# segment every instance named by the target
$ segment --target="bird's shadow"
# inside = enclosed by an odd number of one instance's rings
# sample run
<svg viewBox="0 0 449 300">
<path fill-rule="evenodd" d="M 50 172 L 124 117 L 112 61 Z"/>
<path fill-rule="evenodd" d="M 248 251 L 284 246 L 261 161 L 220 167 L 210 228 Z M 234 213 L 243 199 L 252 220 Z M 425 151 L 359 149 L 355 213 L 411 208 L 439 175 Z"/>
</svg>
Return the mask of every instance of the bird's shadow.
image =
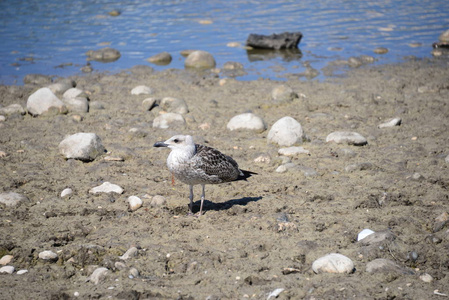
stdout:
<svg viewBox="0 0 449 300">
<path fill-rule="evenodd" d="M 236 205 L 245 206 L 249 203 L 251 202 L 255 202 L 260 200 L 264 197 L 258 196 L 260 197 L 245 197 L 237 199 L 233 199 L 223 202 L 218 203 L 210 201 L 206 199 L 204 200 L 203 209 L 203 213 L 207 213 L 207 211 L 211 211 L 212 210 L 216 211 L 227 210 Z M 194 201 L 193 209 L 194 213 L 198 212 L 200 207 L 201 201 L 196 201 L 195 203 Z"/>
</svg>

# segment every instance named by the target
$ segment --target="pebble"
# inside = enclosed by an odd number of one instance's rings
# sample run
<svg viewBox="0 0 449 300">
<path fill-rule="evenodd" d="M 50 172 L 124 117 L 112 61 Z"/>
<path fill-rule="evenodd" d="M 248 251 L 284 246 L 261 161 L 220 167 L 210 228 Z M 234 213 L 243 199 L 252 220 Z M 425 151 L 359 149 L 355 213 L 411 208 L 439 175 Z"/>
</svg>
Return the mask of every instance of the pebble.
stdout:
<svg viewBox="0 0 449 300">
<path fill-rule="evenodd" d="M 293 118 L 288 116 L 287 116 L 280 119 L 274 123 L 269 132 L 267 138 L 269 142 L 276 143 L 281 146 L 291 146 L 297 143 L 301 143 L 304 138 L 304 133 L 300 123 Z"/>
<path fill-rule="evenodd" d="M 373 230 L 369 229 L 364 229 L 358 234 L 357 239 L 357 241 L 359 241 L 365 238 L 370 235 L 376 233 Z"/>
<path fill-rule="evenodd" d="M 139 271 L 135 268 L 133 267 L 129 269 L 129 274 L 130 278 L 135 278 L 139 277 Z"/>
<path fill-rule="evenodd" d="M 27 104 L 27 110 L 31 115 L 35 116 L 40 115 L 44 113 L 58 113 L 62 114 L 67 113 L 67 108 L 63 102 L 48 88 L 40 88 L 35 92 L 28 97 Z"/>
<path fill-rule="evenodd" d="M 145 112 L 146 111 L 150 111 L 155 107 L 157 103 L 157 99 L 155 98 L 147 98 L 142 101 L 142 106 Z"/>
<path fill-rule="evenodd" d="M 60 197 L 63 198 L 72 194 L 73 192 L 74 191 L 70 188 L 65 188 L 67 189 L 64 189 L 61 193 Z"/>
<path fill-rule="evenodd" d="M 336 131 L 338 132 L 333 132 L 327 136 L 326 141 L 327 142 L 334 142 L 338 144 L 340 144 L 344 143 L 350 145 L 360 146 L 368 144 L 367 143 L 367 141 L 365 137 L 356 132 L 348 132 Z"/>
<path fill-rule="evenodd" d="M 83 97 L 78 97 L 74 98 L 64 98 L 63 101 L 67 107 L 70 112 L 85 113 L 89 112 L 89 103 L 87 98 Z"/>
<path fill-rule="evenodd" d="M 166 205 L 166 201 L 165 197 L 164 197 L 160 195 L 155 195 L 152 199 L 150 203 L 151 206 L 156 207 L 161 207 Z"/>
<path fill-rule="evenodd" d="M 227 42 L 227 47 L 239 47 L 242 45 L 238 42 L 229 42 L 228 44 Z"/>
<path fill-rule="evenodd" d="M 384 230 L 386 231 L 381 231 L 375 232 L 366 236 L 362 239 L 360 241 L 362 245 L 371 245 L 380 243 L 386 241 L 390 241 L 394 240 L 395 236 L 388 230 Z"/>
<path fill-rule="evenodd" d="M 400 119 L 402 118 L 394 118 L 386 122 L 379 125 L 378 124 L 378 128 L 385 128 L 397 126 L 401 125 L 402 120 Z"/>
<path fill-rule="evenodd" d="M 138 86 L 137 86 L 132 89 L 131 92 L 132 95 L 148 95 L 152 93 L 152 89 L 150 87 L 142 85 Z"/>
<path fill-rule="evenodd" d="M 277 173 L 283 173 L 287 172 L 287 167 L 284 165 L 280 165 L 276 170 Z"/>
<path fill-rule="evenodd" d="M 22 270 L 17 271 L 17 275 L 22 275 L 29 272 L 27 271 L 29 270 L 24 269 L 20 269 Z"/>
<path fill-rule="evenodd" d="M 102 280 L 106 277 L 109 272 L 110 271 L 106 268 L 104 267 L 100 267 L 96 269 L 92 273 L 87 280 L 95 284 L 96 285 Z"/>
<path fill-rule="evenodd" d="M 187 123 L 186 122 L 184 118 L 181 114 L 176 113 L 172 113 L 168 113 L 162 114 L 157 117 L 153 120 L 153 127 L 156 128 L 167 129 L 167 128 L 179 125 L 183 126 Z"/>
<path fill-rule="evenodd" d="M 59 145 L 59 152 L 63 155 L 68 159 L 76 159 L 84 161 L 91 161 L 105 152 L 105 149 L 99 136 L 94 133 L 84 133 L 80 132 L 69 136 L 64 139 Z"/>
<path fill-rule="evenodd" d="M 228 70 L 243 70 L 244 68 L 243 64 L 239 63 L 240 62 L 236 62 L 228 61 L 230 62 L 226 62 L 223 66 L 223 69 Z"/>
<path fill-rule="evenodd" d="M 433 281 L 433 277 L 427 273 L 425 273 L 419 276 L 419 277 L 423 282 L 430 283 Z"/>
<path fill-rule="evenodd" d="M 256 163 L 262 163 L 267 164 L 271 163 L 271 156 L 267 153 L 263 153 L 259 155 L 254 159 L 255 164 Z"/>
<path fill-rule="evenodd" d="M 215 67 L 216 66 L 216 62 L 213 56 L 209 53 L 205 51 L 199 50 L 193 52 L 188 55 L 185 61 L 185 67 L 187 68 L 206 69 L 210 69 Z"/>
<path fill-rule="evenodd" d="M 0 122 L 5 122 L 6 121 L 6 117 L 4 115 L 0 115 Z"/>
<path fill-rule="evenodd" d="M 172 56 L 167 52 L 163 52 L 152 56 L 146 60 L 149 62 L 158 65 L 165 65 L 169 64 L 172 60 Z"/>
<path fill-rule="evenodd" d="M 192 53 L 196 51 L 197 50 L 188 49 L 186 50 L 184 50 L 180 51 L 181 56 L 186 57 L 190 55 Z"/>
<path fill-rule="evenodd" d="M 349 258 L 341 254 L 335 253 L 331 253 L 318 259 L 313 262 L 312 266 L 312 270 L 316 273 L 351 273 L 354 269 L 354 265 L 353 261 Z"/>
<path fill-rule="evenodd" d="M 112 62 L 118 60 L 121 56 L 120 52 L 118 50 L 108 47 L 97 50 L 90 50 L 86 52 L 86 54 L 90 60 L 92 60 L 104 62 Z"/>
<path fill-rule="evenodd" d="M 58 258 L 58 255 L 55 253 L 49 250 L 47 250 L 39 253 L 38 256 L 40 259 L 47 260 L 54 260 Z"/>
<path fill-rule="evenodd" d="M 25 113 L 25 111 L 23 107 L 19 104 L 11 104 L 3 108 L 2 106 L 0 109 L 0 114 L 7 115 L 13 115 L 17 114 L 24 115 Z M 3 120 L 4 122 L 5 118 L 3 115 Z"/>
<path fill-rule="evenodd" d="M 435 218 L 435 220 L 433 228 L 433 232 L 437 232 L 441 230 L 448 222 L 449 224 L 449 215 L 447 212 L 443 212 L 443 213 L 439 215 L 439 216 Z"/>
<path fill-rule="evenodd" d="M 361 171 L 365 170 L 369 170 L 374 169 L 374 165 L 371 163 L 367 162 L 363 162 L 363 163 L 352 164 L 345 167 L 345 171 L 348 172 Z"/>
<path fill-rule="evenodd" d="M 103 103 L 99 101 L 92 101 L 89 103 L 89 107 L 90 109 L 99 110 L 103 110 L 105 107 Z"/>
<path fill-rule="evenodd" d="M 118 270 L 122 270 L 126 269 L 126 265 L 122 262 L 120 261 L 118 261 L 114 263 L 114 267 Z"/>
<path fill-rule="evenodd" d="M 439 42 L 440 41 L 444 43 L 449 43 L 449 29 L 440 34 L 439 38 Z"/>
<path fill-rule="evenodd" d="M 13 257 L 12 255 L 4 255 L 0 260 L 0 265 L 6 265 L 10 263 L 12 261 Z"/>
<path fill-rule="evenodd" d="M 129 248 L 122 256 L 119 256 L 119 259 L 124 260 L 126 260 L 137 255 L 138 251 L 139 250 L 135 247 L 133 247 Z"/>
<path fill-rule="evenodd" d="M 384 54 L 388 53 L 389 50 L 387 48 L 381 47 L 376 48 L 374 49 L 374 53 L 379 54 Z"/>
<path fill-rule="evenodd" d="M 282 148 L 278 150 L 278 153 L 282 155 L 289 156 L 294 156 L 300 154 L 310 154 L 310 151 L 305 149 L 302 147 L 290 147 L 286 148 Z"/>
<path fill-rule="evenodd" d="M 12 274 L 14 272 L 15 268 L 12 266 L 4 266 L 0 268 L 0 274 L 3 273 Z"/>
<path fill-rule="evenodd" d="M 268 300 L 272 298 L 277 298 L 280 294 L 281 293 L 284 291 L 284 288 L 277 288 L 268 295 L 267 300 Z"/>
<path fill-rule="evenodd" d="M 252 113 L 245 113 L 232 117 L 231 119 L 228 123 L 227 125 L 227 129 L 231 131 L 238 130 L 251 130 L 260 133 L 266 130 L 267 128 L 266 124 L 262 118 Z"/>
<path fill-rule="evenodd" d="M 414 274 L 414 271 L 410 269 L 401 267 L 391 260 L 385 259 L 379 258 L 381 259 L 376 259 L 366 264 L 366 272 L 371 273 L 388 273 L 393 272 L 391 273 L 406 274 L 410 275 Z"/>
<path fill-rule="evenodd" d="M 100 193 L 109 193 L 113 192 L 116 193 L 121 194 L 125 191 L 121 187 L 115 184 L 113 184 L 109 182 L 105 182 L 99 186 L 93 188 L 89 190 L 89 193 L 93 194 Z"/>
<path fill-rule="evenodd" d="M 130 196 L 126 201 L 129 205 L 129 209 L 132 211 L 134 211 L 138 209 L 142 206 L 143 202 L 139 197 L 135 196 Z"/>
<path fill-rule="evenodd" d="M 271 93 L 271 98 L 276 102 L 292 102 L 293 100 L 298 98 L 298 95 L 289 86 L 283 85 L 279 85 L 274 88 Z"/>
<path fill-rule="evenodd" d="M 189 111 L 188 107 L 185 101 L 181 99 L 170 97 L 166 97 L 161 100 L 160 107 L 165 111 L 180 114 L 187 114 Z"/>
<path fill-rule="evenodd" d="M 26 196 L 13 192 L 8 192 L 6 193 L 0 193 L 0 204 L 3 204 L 10 207 L 16 206 L 24 202 L 29 202 L 29 200 Z"/>
</svg>

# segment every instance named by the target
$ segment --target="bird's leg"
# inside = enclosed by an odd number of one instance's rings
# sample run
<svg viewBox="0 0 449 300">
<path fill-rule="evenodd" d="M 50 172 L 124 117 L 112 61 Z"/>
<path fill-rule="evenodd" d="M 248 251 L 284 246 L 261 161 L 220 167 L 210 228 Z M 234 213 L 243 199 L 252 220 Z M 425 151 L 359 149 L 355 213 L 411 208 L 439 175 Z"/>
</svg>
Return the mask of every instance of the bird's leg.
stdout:
<svg viewBox="0 0 449 300">
<path fill-rule="evenodd" d="M 189 207 L 190 213 L 188 214 L 193 214 L 193 185 L 189 185 L 189 189 L 190 193 L 189 197 L 190 201 Z"/>
<path fill-rule="evenodd" d="M 206 185 L 202 184 L 202 190 L 201 199 L 200 210 L 199 214 L 201 217 L 202 213 L 203 204 L 205 197 L 205 186 Z"/>
</svg>

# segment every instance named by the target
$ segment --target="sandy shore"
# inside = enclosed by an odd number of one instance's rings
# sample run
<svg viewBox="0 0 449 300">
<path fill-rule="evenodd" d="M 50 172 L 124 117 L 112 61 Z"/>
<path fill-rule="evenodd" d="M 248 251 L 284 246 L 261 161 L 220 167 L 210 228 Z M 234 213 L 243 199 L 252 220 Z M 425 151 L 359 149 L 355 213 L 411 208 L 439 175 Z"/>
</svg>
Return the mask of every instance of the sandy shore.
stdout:
<svg viewBox="0 0 449 300">
<path fill-rule="evenodd" d="M 0 274 L 2 299 L 265 299 L 276 289 L 283 289 L 276 299 L 445 299 L 439 293 L 449 295 L 449 227 L 444 221 L 449 211 L 449 164 L 445 159 L 449 153 L 449 69 L 445 61 L 435 59 L 351 70 L 344 78 L 330 79 L 325 82 L 290 80 L 283 82 L 264 80 L 241 82 L 233 79 L 221 80 L 212 74 L 195 74 L 180 70 L 154 72 L 139 66 L 115 75 L 95 74 L 72 78 L 97 106 L 92 105 L 89 112 L 49 116 L 9 115 L 0 124 L 0 193 L 17 192 L 30 200 L 16 206 L 0 206 L 0 258 L 10 254 L 14 258 L 7 265 L 15 267 L 13 274 Z M 241 168 L 259 173 L 248 181 L 206 187 L 205 215 L 197 218 L 188 215 L 188 187 L 177 180 L 173 186 L 165 162 L 169 151 L 152 147 L 154 142 L 166 139 L 177 133 L 190 134 L 200 143 L 216 148 L 235 159 Z M 130 91 L 137 85 L 151 86 L 153 98 L 173 97 L 185 100 L 189 109 L 186 126 L 163 129 L 152 128 L 153 121 L 162 110 L 158 107 L 147 112 L 141 103 L 149 95 L 131 95 Z M 79 132 L 94 132 L 101 138 L 109 156 L 118 157 L 124 161 L 107 161 L 104 154 L 91 162 L 67 160 L 59 153 L 58 146 L 65 136 Z M 284 116 L 294 117 L 301 124 L 308 139 L 301 146 L 310 152 L 287 158 L 278 155 L 280 146 L 266 142 L 272 124 Z M 354 262 L 354 272 L 341 274 L 315 273 L 311 263 L 328 253 L 341 253 Z M 233 116 L 249 111 L 263 118 L 269 128 L 261 133 L 227 130 L 226 125 Z M 28 96 L 42 86 L 0 86 L 0 105 L 21 104 L 25 109 Z M 365 146 L 326 143 L 326 137 L 333 131 L 358 132 L 368 140 Z M 272 101 L 271 90 L 282 84 L 291 87 L 300 97 L 290 102 Z M 88 191 L 106 181 L 122 186 L 124 193 L 92 195 Z M 143 199 L 143 208 L 129 212 L 126 198 L 134 195 Z M 365 228 L 375 231 L 379 238 L 357 243 L 357 234 Z M 98 283 L 86 281 L 98 266 L 109 269 Z M 367 265 L 380 258 L 390 261 L 387 267 L 368 272 Z M 400 126 L 377 128 L 381 124 L 395 117 L 402 118 Z M 152 207 L 150 203 L 154 195 L 166 197 L 166 205 Z M 48 262 L 37 256 L 45 250 L 53 251 L 58 257 Z M 137 248 L 135 255 L 125 260 L 118 258 L 133 246 Z M 287 160 L 294 166 L 282 173 L 275 170 Z M 199 209 L 200 188 L 195 188 L 195 210 Z M 61 199 L 60 194 L 67 187 L 74 193 Z M 261 154 L 269 160 L 255 162 Z M 22 268 L 29 272 L 17 274 Z"/>
</svg>

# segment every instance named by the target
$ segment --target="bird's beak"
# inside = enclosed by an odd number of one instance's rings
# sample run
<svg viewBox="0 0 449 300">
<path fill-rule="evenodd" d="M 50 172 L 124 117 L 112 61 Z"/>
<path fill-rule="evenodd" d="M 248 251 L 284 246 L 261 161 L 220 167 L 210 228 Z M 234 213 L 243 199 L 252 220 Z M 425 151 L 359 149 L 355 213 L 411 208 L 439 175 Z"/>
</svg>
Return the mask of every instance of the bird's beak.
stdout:
<svg viewBox="0 0 449 300">
<path fill-rule="evenodd" d="M 169 145 L 164 142 L 157 142 L 152 146 L 155 147 L 168 147 Z"/>
</svg>

